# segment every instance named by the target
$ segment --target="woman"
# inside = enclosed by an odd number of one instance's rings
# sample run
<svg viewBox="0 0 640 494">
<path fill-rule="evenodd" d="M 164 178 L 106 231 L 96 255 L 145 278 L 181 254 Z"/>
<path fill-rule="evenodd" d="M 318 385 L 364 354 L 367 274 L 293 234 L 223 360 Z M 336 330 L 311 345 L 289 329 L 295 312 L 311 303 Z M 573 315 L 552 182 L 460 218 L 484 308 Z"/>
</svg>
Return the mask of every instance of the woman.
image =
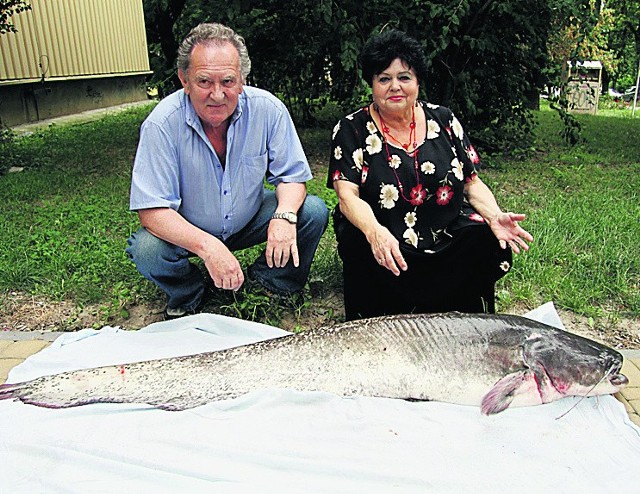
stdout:
<svg viewBox="0 0 640 494">
<path fill-rule="evenodd" d="M 402 32 L 390 30 L 369 39 L 361 55 L 363 76 L 372 88 L 373 103 L 341 119 L 334 129 L 328 183 L 337 193 L 339 203 L 334 213 L 334 227 L 343 264 L 345 316 L 347 320 L 389 314 L 417 312 L 495 312 L 495 282 L 511 268 L 511 251 L 528 250 L 532 236 L 518 225 L 526 216 L 501 211 L 492 193 L 477 175 L 478 156 L 459 122 L 449 109 L 418 100 L 420 84 L 425 80 L 426 63 L 419 43 Z"/>
</svg>

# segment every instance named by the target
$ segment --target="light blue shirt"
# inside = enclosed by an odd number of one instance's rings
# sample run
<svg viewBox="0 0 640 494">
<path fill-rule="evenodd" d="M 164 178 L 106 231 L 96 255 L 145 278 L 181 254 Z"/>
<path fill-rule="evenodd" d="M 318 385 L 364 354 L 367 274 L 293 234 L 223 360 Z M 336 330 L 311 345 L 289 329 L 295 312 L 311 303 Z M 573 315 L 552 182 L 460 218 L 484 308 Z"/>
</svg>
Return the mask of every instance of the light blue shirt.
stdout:
<svg viewBox="0 0 640 494">
<path fill-rule="evenodd" d="M 265 176 L 269 183 L 275 186 L 282 182 L 304 183 L 313 177 L 292 120 L 284 104 L 273 95 L 261 89 L 245 86 L 228 127 L 226 165 L 224 169 L 203 129 L 201 122 L 184 90 L 180 90 L 163 99 L 154 109 L 141 126 L 139 143 L 133 167 L 130 203 L 130 210 L 168 207 L 177 211 L 190 223 L 220 238 L 225 239 L 241 230 L 256 214 L 262 202 Z"/>
</svg>

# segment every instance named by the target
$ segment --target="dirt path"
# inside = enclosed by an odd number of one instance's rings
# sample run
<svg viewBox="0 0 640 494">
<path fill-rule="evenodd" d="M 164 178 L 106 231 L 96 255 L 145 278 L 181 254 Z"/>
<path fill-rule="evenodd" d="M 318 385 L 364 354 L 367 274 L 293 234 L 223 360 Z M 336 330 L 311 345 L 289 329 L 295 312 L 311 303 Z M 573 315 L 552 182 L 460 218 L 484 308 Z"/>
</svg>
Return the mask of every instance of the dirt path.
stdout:
<svg viewBox="0 0 640 494">
<path fill-rule="evenodd" d="M 98 305 L 80 308 L 66 301 L 54 302 L 16 292 L 11 292 L 6 294 L 0 294 L 0 331 L 75 331 L 89 327 L 97 328 L 108 325 L 134 330 L 162 320 L 163 302 L 144 304 L 128 307 L 128 317 L 115 318 L 105 321 L 104 313 Z M 620 318 L 612 320 L 604 319 L 593 321 L 568 311 L 558 310 L 565 327 L 570 331 L 602 342 L 619 349 L 640 349 L 640 319 Z M 303 329 L 334 324 L 341 321 L 344 315 L 341 297 L 336 295 L 312 298 L 298 313 L 291 312 L 285 315 L 280 325 L 284 329 L 290 330 Z M 524 307 L 508 311 L 515 314 L 524 314 L 528 309 Z"/>
</svg>

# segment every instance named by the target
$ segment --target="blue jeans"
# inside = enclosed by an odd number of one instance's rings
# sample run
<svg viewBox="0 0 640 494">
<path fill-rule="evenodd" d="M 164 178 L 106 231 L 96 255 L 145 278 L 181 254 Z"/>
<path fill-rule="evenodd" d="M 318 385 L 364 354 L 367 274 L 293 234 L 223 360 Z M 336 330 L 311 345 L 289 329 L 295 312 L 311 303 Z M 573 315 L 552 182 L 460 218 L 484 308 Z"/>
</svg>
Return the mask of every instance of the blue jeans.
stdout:
<svg viewBox="0 0 640 494">
<path fill-rule="evenodd" d="M 169 243 L 151 234 L 143 227 L 130 236 L 126 252 L 143 276 L 153 282 L 167 294 L 169 308 L 183 308 L 188 311 L 194 310 L 200 305 L 204 292 L 204 276 L 199 267 L 188 260 L 195 255 L 185 249 Z M 321 199 L 312 195 L 308 195 L 298 213 L 297 234 L 297 243 L 300 261 L 299 267 L 294 267 L 291 260 L 282 268 L 268 268 L 264 251 L 249 268 L 248 274 L 270 291 L 279 294 L 290 294 L 302 290 L 308 278 L 312 261 L 321 237 L 327 227 L 328 219 L 328 209 Z M 276 192 L 265 190 L 264 200 L 258 212 L 244 228 L 223 242 L 232 251 L 243 249 L 266 242 L 269 222 L 277 206 Z"/>
</svg>

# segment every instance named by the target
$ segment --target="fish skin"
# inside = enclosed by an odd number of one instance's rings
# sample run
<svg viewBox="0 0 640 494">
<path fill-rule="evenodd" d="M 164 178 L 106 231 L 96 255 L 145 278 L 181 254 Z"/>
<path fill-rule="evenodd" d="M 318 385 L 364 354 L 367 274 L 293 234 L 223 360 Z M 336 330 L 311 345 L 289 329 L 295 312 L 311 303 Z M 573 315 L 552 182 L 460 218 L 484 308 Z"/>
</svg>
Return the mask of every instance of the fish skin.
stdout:
<svg viewBox="0 0 640 494">
<path fill-rule="evenodd" d="M 291 388 L 301 391 L 322 391 L 344 396 L 359 395 L 418 400 L 431 400 L 478 406 L 484 414 L 498 413 L 510 406 L 527 406 L 550 402 L 565 396 L 609 394 L 619 391 L 629 380 L 619 373 L 623 359 L 620 353 L 599 343 L 520 316 L 448 313 L 444 314 L 386 316 L 349 322 L 215 352 L 67 372 L 20 383 L 0 385 L 0 399 L 14 399 L 42 407 L 63 408 L 96 403 L 146 403 L 165 410 L 183 410 L 219 400 L 232 399 L 257 389 L 270 388 Z"/>
</svg>

